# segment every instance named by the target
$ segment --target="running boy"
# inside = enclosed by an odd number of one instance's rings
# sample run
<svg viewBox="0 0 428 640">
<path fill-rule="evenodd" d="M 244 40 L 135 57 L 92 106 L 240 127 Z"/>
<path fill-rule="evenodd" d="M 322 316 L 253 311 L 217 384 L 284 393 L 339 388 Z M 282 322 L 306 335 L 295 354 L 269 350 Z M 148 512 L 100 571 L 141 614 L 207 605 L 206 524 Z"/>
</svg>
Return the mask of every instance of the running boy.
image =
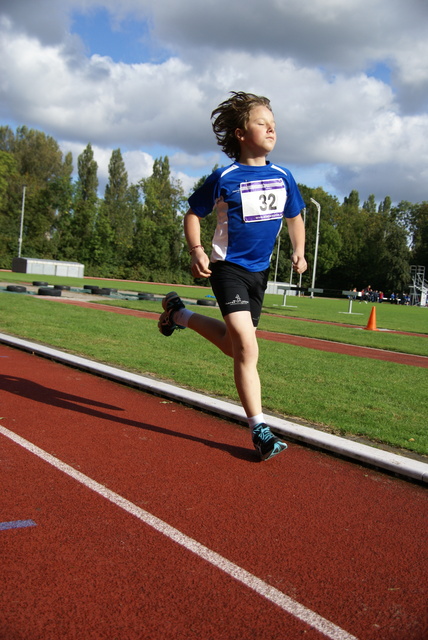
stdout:
<svg viewBox="0 0 428 640">
<path fill-rule="evenodd" d="M 307 267 L 304 255 L 305 231 L 300 211 L 305 206 L 294 179 L 289 171 L 266 160 L 276 143 L 275 123 L 269 100 L 264 97 L 242 92 L 232 92 L 230 98 L 219 105 L 212 113 L 213 129 L 219 144 L 227 156 L 234 160 L 230 166 L 216 169 L 189 199 L 190 208 L 184 218 L 184 229 L 191 259 L 191 271 L 195 278 L 208 278 L 220 308 L 224 322 L 188 310 L 175 292 L 168 293 L 162 302 L 164 310 L 160 317 L 158 328 L 164 336 L 170 336 L 175 329 L 189 327 L 211 342 L 233 359 L 235 384 L 252 433 L 252 442 L 263 461 L 279 453 L 288 446 L 271 432 L 263 415 L 259 374 L 257 369 L 258 349 L 256 333 L 267 283 L 271 255 L 285 216 L 293 249 L 291 260 L 295 273 L 303 273 Z M 213 212 L 217 213 L 217 225 L 212 244 L 211 260 L 206 254 L 200 240 L 200 219 Z"/>
</svg>

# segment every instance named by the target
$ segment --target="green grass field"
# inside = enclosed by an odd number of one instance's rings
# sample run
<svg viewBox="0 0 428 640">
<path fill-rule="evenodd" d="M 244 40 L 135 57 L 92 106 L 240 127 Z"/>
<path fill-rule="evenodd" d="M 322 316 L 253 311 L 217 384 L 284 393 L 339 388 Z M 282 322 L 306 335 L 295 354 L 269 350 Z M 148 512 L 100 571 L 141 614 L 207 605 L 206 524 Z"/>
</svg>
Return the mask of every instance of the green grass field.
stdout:
<svg viewBox="0 0 428 640">
<path fill-rule="evenodd" d="M 383 443 L 428 456 L 428 432 L 426 426 L 428 369 L 318 351 L 260 339 L 260 372 L 266 411 L 310 424 L 337 434 L 366 437 L 374 443 Z M 154 321 L 61 304 L 40 296 L 1 292 L 0 297 L 0 331 L 53 346 L 74 353 L 220 397 L 238 401 L 233 381 L 231 361 L 195 333 L 185 330 L 165 339 L 158 331 Z M 336 300 L 287 297 L 287 304 L 298 308 L 282 308 L 282 296 L 267 295 L 260 329 L 301 335 L 428 356 L 428 309 L 381 304 L 376 306 L 377 328 L 424 334 L 413 336 L 383 331 L 364 331 L 373 305 L 354 303 L 353 310 L 363 315 L 347 315 L 348 300 Z M 0 277 L 3 282 L 24 283 L 41 278 L 52 284 L 67 284 L 77 289 L 91 283 L 130 292 L 130 299 L 100 298 L 99 304 L 113 304 L 161 313 L 160 301 L 138 301 L 135 292 L 145 291 L 161 295 L 176 287 L 184 298 L 199 299 L 211 294 L 211 289 L 140 283 L 58 278 L 3 272 Z M 211 307 L 197 306 L 195 311 L 219 317 L 219 311 Z"/>
</svg>

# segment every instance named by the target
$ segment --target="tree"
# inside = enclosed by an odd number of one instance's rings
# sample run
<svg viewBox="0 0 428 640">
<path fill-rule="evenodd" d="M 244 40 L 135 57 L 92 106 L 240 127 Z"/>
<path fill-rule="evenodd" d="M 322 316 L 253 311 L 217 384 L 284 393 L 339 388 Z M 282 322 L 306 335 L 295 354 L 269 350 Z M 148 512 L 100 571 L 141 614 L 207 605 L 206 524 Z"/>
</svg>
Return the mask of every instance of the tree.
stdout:
<svg viewBox="0 0 428 640">
<path fill-rule="evenodd" d="M 378 208 L 379 213 L 389 214 L 391 212 L 392 202 L 390 196 L 386 196 L 383 201 L 383 202 L 379 204 L 379 210 Z"/>
<path fill-rule="evenodd" d="M 428 202 L 425 201 L 418 205 L 413 205 L 411 208 L 411 229 L 412 259 L 412 264 L 423 266 L 428 270 Z"/>
<path fill-rule="evenodd" d="M 17 161 L 11 153 L 4 151 L 0 151 L 0 210 L 5 207 L 5 202 L 7 198 L 8 185 L 11 179 L 17 175 Z"/>
<path fill-rule="evenodd" d="M 38 130 L 29 129 L 25 125 L 17 128 L 15 135 L 9 127 L 0 127 L 0 149 L 8 152 L 12 154 L 17 162 L 19 173 L 24 176 L 30 176 L 34 184 L 40 186 L 44 185 L 62 173 L 63 165 L 63 160 L 62 153 L 55 139 Z"/>
<path fill-rule="evenodd" d="M 139 265 L 150 278 L 155 278 L 157 273 L 170 273 L 175 279 L 180 272 L 183 246 L 182 216 L 184 212 L 185 199 L 181 183 L 171 177 L 168 157 L 155 159 L 152 175 L 140 181 L 139 185 L 143 194 L 143 205 L 140 219 L 138 220 L 133 249 L 133 263 Z"/>
<path fill-rule="evenodd" d="M 365 242 L 365 251 L 361 259 L 362 271 L 365 275 L 365 284 L 371 284 L 372 288 L 388 292 L 408 289 L 410 277 L 410 271 L 409 260 L 410 254 L 407 242 L 407 234 L 404 226 L 398 223 L 392 212 L 386 213 L 382 211 L 372 215 L 369 220 L 366 231 Z"/>
<path fill-rule="evenodd" d="M 377 210 L 375 196 L 374 194 L 371 194 L 368 199 L 368 200 L 365 201 L 363 205 L 363 209 L 369 213 L 372 214 L 376 213 Z"/>
<path fill-rule="evenodd" d="M 379 251 L 377 274 L 379 282 L 378 287 L 387 292 L 400 291 L 407 291 L 410 283 L 410 251 L 407 244 L 407 237 L 406 230 L 389 216 L 384 232 L 384 236 L 385 240 L 383 254 Z"/>
<path fill-rule="evenodd" d="M 102 201 L 98 210 L 94 224 L 94 229 L 89 242 L 90 252 L 90 267 L 93 267 L 92 272 L 101 274 L 110 277 L 115 275 L 115 264 L 116 266 L 114 251 L 113 247 L 114 243 L 114 234 L 108 216 L 107 209 Z"/>
<path fill-rule="evenodd" d="M 10 258 L 16 253 L 11 244 L 11 239 L 16 237 L 16 244 L 19 235 L 23 186 L 26 185 L 25 211 L 23 235 L 22 253 L 35 257 L 51 258 L 54 245 L 51 240 L 55 231 L 56 201 L 56 185 L 67 173 L 68 168 L 58 144 L 53 138 L 39 131 L 18 126 L 15 135 L 9 127 L 0 127 L 0 151 L 8 154 L 14 158 L 15 170 L 7 176 L 7 191 L 3 195 L 3 201 L 6 197 L 7 204 L 3 209 L 3 221 L 2 227 L 10 237 L 7 248 Z"/>
<path fill-rule="evenodd" d="M 128 176 L 120 149 L 116 149 L 112 153 L 109 165 L 109 179 L 105 189 L 104 201 L 101 207 L 103 220 L 103 242 L 108 242 L 108 236 L 110 236 L 112 260 L 115 265 L 122 269 L 126 266 L 128 255 L 132 246 L 133 236 L 133 226 L 132 211 L 129 205 L 128 190 Z M 107 231 L 107 224 L 110 228 L 111 234 Z M 96 231 L 100 228 L 99 223 L 96 227 Z"/>
<path fill-rule="evenodd" d="M 55 210 L 55 215 L 52 239 L 51 238 L 53 258 L 58 260 L 65 259 L 69 259 L 68 251 L 69 247 L 73 245 L 73 239 L 71 229 L 73 206 L 73 202 L 74 186 L 72 181 L 73 165 L 73 161 L 71 151 L 64 157 L 63 174 L 55 179 L 51 184 L 53 203 Z"/>
<path fill-rule="evenodd" d="M 358 193 L 354 191 L 345 199 L 338 216 L 337 228 L 340 234 L 342 245 L 338 267 L 332 269 L 328 276 L 331 287 L 349 289 L 355 286 L 360 289 L 369 285 L 374 289 L 390 291 L 408 288 L 409 279 L 409 252 L 407 244 L 407 233 L 404 222 L 407 214 L 399 216 L 391 206 L 391 199 L 387 196 L 376 211 L 375 196 L 370 196 L 360 209 Z"/>
<path fill-rule="evenodd" d="M 337 212 L 335 226 L 340 237 L 341 246 L 336 267 L 331 270 L 328 280 L 330 286 L 339 289 L 348 289 L 354 286 L 362 286 L 361 282 L 367 283 L 366 265 L 363 266 L 367 232 L 369 213 L 360 207 L 358 191 L 352 190 L 349 197 L 345 197 L 343 204 Z"/>
<path fill-rule="evenodd" d="M 74 259 L 83 262 L 84 264 L 91 263 L 91 245 L 98 205 L 98 198 L 97 194 L 98 186 L 98 179 L 97 174 L 98 166 L 95 160 L 92 148 L 89 142 L 84 151 L 78 156 L 78 180 L 76 186 L 74 198 L 74 215 L 72 221 L 71 228 L 73 236 L 73 243 L 70 248 Z"/>
<path fill-rule="evenodd" d="M 10 214 L 9 199 L 10 201 L 9 184 L 18 177 L 17 163 L 12 154 L 5 151 L 0 151 L 0 268 L 10 268 L 11 257 L 16 251 L 18 243 L 18 238 L 15 220 Z"/>
</svg>

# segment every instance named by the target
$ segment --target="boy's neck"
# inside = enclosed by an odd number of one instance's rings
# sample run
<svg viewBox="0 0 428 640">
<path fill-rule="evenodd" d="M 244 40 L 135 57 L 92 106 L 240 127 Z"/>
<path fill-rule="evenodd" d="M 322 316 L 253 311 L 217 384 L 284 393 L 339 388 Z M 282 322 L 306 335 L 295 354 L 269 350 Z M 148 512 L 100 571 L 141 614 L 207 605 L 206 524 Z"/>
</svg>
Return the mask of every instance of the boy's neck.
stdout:
<svg viewBox="0 0 428 640">
<path fill-rule="evenodd" d="M 267 156 L 255 157 L 251 156 L 247 156 L 243 155 L 245 156 L 240 157 L 239 161 L 238 161 L 240 164 L 252 166 L 265 166 L 267 162 L 266 157 L 267 159 Z"/>
</svg>

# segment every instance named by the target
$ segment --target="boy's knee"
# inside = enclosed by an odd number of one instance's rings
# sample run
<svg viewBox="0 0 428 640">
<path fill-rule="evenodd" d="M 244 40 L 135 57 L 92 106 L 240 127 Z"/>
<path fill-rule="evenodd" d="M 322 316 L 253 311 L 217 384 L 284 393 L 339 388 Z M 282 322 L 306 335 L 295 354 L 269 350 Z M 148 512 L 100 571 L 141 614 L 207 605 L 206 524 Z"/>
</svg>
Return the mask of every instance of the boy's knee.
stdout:
<svg viewBox="0 0 428 640">
<path fill-rule="evenodd" d="M 233 348 L 234 356 L 244 361 L 253 359 L 258 357 L 258 345 L 256 340 L 250 339 L 241 339 L 233 341 Z"/>
</svg>

